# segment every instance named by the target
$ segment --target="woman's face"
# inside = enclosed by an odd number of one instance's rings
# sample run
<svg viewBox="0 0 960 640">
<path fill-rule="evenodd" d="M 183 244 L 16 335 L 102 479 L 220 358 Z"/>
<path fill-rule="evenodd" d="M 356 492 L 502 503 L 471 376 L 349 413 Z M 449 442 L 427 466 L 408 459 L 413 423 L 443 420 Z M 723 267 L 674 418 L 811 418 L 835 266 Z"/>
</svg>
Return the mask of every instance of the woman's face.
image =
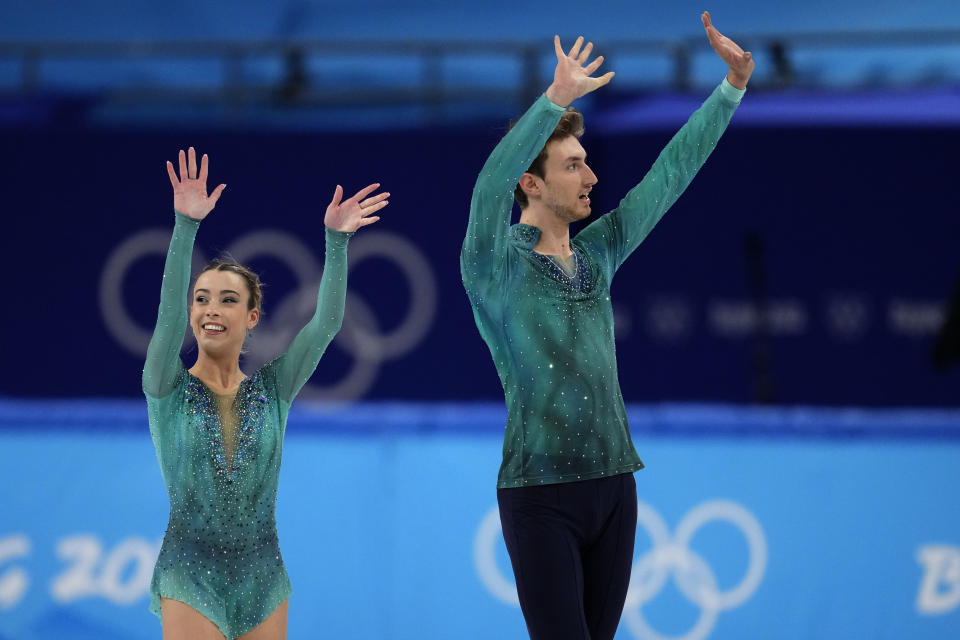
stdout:
<svg viewBox="0 0 960 640">
<path fill-rule="evenodd" d="M 209 270 L 201 274 L 195 283 L 190 311 L 190 324 L 200 349 L 211 355 L 220 355 L 236 352 L 238 356 L 248 331 L 258 323 L 259 309 L 248 309 L 249 293 L 245 280 L 239 275 L 229 271 Z"/>
</svg>

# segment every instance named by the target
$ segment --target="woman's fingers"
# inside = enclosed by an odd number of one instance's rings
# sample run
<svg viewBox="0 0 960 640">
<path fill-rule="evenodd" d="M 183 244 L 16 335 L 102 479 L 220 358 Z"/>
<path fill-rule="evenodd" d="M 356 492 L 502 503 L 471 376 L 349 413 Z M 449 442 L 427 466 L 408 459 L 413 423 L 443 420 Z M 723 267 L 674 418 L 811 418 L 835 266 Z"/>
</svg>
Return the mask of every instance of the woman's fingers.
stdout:
<svg viewBox="0 0 960 640">
<path fill-rule="evenodd" d="M 389 204 L 389 200 L 382 200 L 378 202 L 369 206 L 361 206 L 361 213 L 364 218 L 370 215 L 379 211 L 385 207 Z"/>
<path fill-rule="evenodd" d="M 370 217 L 362 218 L 359 223 L 360 227 L 368 225 L 378 221 L 380 218 L 377 216 L 372 216 Z"/>
<path fill-rule="evenodd" d="M 177 178 L 175 170 L 171 161 L 167 161 L 166 164 L 167 171 L 172 185 L 175 190 L 181 184 Z"/>
<path fill-rule="evenodd" d="M 375 204 L 380 201 L 385 199 L 389 197 L 390 193 L 388 192 L 383 192 L 360 202 L 359 204 L 362 209 L 365 209 Z"/>
<path fill-rule="evenodd" d="M 197 169 L 196 154 L 195 149 L 191 146 L 188 150 L 188 176 L 192 179 L 197 179 Z"/>
<path fill-rule="evenodd" d="M 179 166 L 179 170 L 180 180 L 183 181 L 187 179 L 188 177 L 186 157 L 185 151 L 181 149 L 178 154 Z"/>
<path fill-rule="evenodd" d="M 220 184 L 212 193 L 209 197 L 211 208 L 216 205 L 219 198 L 226 187 L 226 184 Z"/>
<path fill-rule="evenodd" d="M 208 155 L 203 153 L 201 160 L 200 169 L 198 178 L 204 186 L 207 180 L 208 172 Z"/>
<path fill-rule="evenodd" d="M 337 185 L 334 193 L 333 198 L 329 206 L 338 206 L 342 198 L 343 192 L 341 185 Z"/>
<path fill-rule="evenodd" d="M 355 194 L 352 199 L 356 200 L 358 202 L 362 200 L 368 195 L 379 187 L 381 183 L 374 183 L 362 189 Z"/>
</svg>

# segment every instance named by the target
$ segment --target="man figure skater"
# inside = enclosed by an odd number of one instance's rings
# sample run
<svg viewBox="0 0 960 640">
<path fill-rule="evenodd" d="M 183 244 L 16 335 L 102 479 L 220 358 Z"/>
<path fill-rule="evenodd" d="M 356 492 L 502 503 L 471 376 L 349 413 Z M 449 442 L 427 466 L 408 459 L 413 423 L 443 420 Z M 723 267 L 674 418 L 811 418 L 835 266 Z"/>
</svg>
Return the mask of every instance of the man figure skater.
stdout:
<svg viewBox="0 0 960 640">
<path fill-rule="evenodd" d="M 611 81 L 613 73 L 592 77 L 602 63 L 602 56 L 588 63 L 593 46 L 579 37 L 567 55 L 554 37 L 557 62 L 553 83 L 498 144 L 483 167 L 473 193 L 467 234 L 461 253 L 461 273 L 479 331 L 489 347 L 504 389 L 508 414 L 497 493 L 503 532 L 528 630 L 533 640 L 613 639 L 626 597 L 633 557 L 637 504 L 633 472 L 644 467 L 631 441 L 617 375 L 610 287 L 614 273 L 685 189 L 713 149 L 739 103 L 754 66 L 751 55 L 715 30 L 706 12 L 701 17 L 711 45 L 729 67 L 727 77 L 668 144 L 642 181 L 613 209 L 570 239 L 569 224 L 590 216 L 590 193 L 597 181 L 579 141 L 584 121 L 571 102 Z M 520 224 L 510 225 L 514 197 L 521 208 Z"/>
</svg>

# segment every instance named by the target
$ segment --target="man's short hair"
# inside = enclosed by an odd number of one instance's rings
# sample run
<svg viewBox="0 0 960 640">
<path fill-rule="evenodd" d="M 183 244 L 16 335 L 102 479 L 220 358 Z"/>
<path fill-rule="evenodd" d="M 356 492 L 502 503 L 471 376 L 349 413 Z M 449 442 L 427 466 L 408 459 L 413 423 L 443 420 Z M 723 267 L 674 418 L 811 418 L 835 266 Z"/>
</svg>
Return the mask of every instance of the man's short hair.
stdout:
<svg viewBox="0 0 960 640">
<path fill-rule="evenodd" d="M 541 178 L 545 178 L 544 166 L 547 156 L 547 148 L 551 142 L 572 136 L 578 139 L 584 134 L 584 123 L 582 114 L 575 107 L 568 107 L 562 116 L 559 122 L 545 144 L 543 149 L 526 171 Z M 515 200 L 523 210 L 529 205 L 529 200 L 518 183 L 515 189 Z M 511 128 L 517 123 L 511 123 Z"/>
</svg>

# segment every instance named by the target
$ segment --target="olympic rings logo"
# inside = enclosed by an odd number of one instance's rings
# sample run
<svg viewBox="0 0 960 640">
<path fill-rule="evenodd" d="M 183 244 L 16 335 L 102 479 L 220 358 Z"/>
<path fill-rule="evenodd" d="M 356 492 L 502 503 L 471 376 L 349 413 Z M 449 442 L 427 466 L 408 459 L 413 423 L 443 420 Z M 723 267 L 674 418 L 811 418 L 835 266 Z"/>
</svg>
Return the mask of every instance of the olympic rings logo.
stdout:
<svg viewBox="0 0 960 640">
<path fill-rule="evenodd" d="M 308 383 L 301 392 L 301 398 L 348 401 L 360 398 L 371 388 L 382 363 L 402 357 L 413 350 L 423 339 L 435 318 L 437 303 L 437 285 L 432 269 L 418 248 L 402 236 L 387 231 L 366 231 L 350 242 L 350 270 L 371 257 L 386 258 L 398 268 L 407 282 L 411 298 L 407 313 L 397 327 L 385 333 L 379 329 L 376 317 L 368 304 L 354 292 L 348 290 L 343 327 L 333 341 L 353 356 L 353 365 L 338 382 L 326 387 Z M 245 263 L 260 255 L 277 259 L 290 268 L 297 281 L 295 291 L 275 305 L 269 317 L 265 317 L 246 346 L 248 362 L 256 368 L 283 352 L 296 334 L 313 315 L 322 271 L 311 250 L 295 236 L 282 231 L 260 230 L 241 236 L 227 249 L 239 262 Z M 114 339 L 129 352 L 144 358 L 152 332 L 133 320 L 124 305 L 122 291 L 125 276 L 132 265 L 143 257 L 156 254 L 166 255 L 170 237 L 170 231 L 145 230 L 131 236 L 117 246 L 107 258 L 100 280 L 99 305 L 106 327 Z M 195 249 L 192 264 L 195 272 L 208 262 L 199 249 Z"/>
<path fill-rule="evenodd" d="M 638 525 L 649 534 L 653 547 L 634 562 L 623 618 L 632 636 L 638 640 L 703 640 L 711 633 L 720 612 L 740 606 L 750 598 L 758 587 L 766 568 L 767 558 L 766 540 L 761 525 L 749 511 L 737 503 L 726 500 L 712 500 L 698 505 L 685 515 L 672 536 L 661 516 L 647 504 L 638 501 Z M 749 551 L 748 567 L 738 585 L 724 591 L 719 589 L 716 576 L 707 562 L 690 547 L 690 542 L 699 529 L 714 521 L 727 522 L 737 528 L 744 537 Z M 498 509 L 493 507 L 480 524 L 474 543 L 474 561 L 480 580 L 497 599 L 511 606 L 520 606 L 515 584 L 498 569 L 495 549 L 502 536 Z M 700 608 L 700 616 L 692 628 L 682 636 L 664 636 L 652 628 L 643 617 L 641 609 L 658 595 L 671 575 L 682 594 Z"/>
</svg>

